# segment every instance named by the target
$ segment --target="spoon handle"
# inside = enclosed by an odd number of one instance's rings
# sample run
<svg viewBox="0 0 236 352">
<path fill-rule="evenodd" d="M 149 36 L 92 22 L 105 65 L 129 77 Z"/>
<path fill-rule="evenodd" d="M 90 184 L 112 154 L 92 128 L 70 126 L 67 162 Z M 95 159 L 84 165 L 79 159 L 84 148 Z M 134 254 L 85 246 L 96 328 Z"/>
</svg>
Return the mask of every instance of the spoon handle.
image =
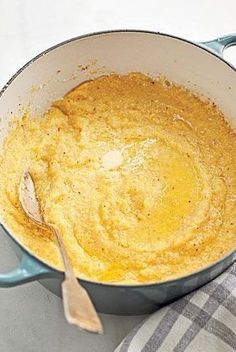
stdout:
<svg viewBox="0 0 236 352">
<path fill-rule="evenodd" d="M 61 256 L 64 265 L 65 271 L 65 276 L 67 279 L 71 277 L 75 277 L 74 271 L 73 271 L 70 260 L 68 256 L 67 251 L 66 249 L 61 235 L 57 228 L 53 225 L 52 224 L 48 224 L 48 225 L 56 237 L 58 245 L 58 246 Z"/>
<path fill-rule="evenodd" d="M 103 333 L 102 325 L 97 313 L 91 300 L 85 289 L 81 286 L 75 275 L 72 267 L 66 250 L 61 236 L 57 228 L 50 224 L 49 225 L 57 239 L 58 245 L 64 265 L 65 271 L 65 279 L 62 285 L 62 290 L 64 309 L 65 315 L 68 322 L 88 331 L 96 333 Z"/>
</svg>

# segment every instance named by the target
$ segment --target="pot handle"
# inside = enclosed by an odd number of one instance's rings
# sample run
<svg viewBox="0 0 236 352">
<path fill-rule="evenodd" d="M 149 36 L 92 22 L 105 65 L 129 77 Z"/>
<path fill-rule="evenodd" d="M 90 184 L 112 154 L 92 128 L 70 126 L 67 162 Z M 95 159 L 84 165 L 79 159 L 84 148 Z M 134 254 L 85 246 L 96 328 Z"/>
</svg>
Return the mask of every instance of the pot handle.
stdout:
<svg viewBox="0 0 236 352">
<path fill-rule="evenodd" d="M 41 263 L 25 252 L 23 252 L 19 266 L 13 270 L 7 273 L 0 274 L 0 288 L 7 287 L 11 287 L 23 284 L 29 282 L 44 278 L 54 277 L 57 276 L 57 272 L 51 269 L 42 263 Z"/>
<path fill-rule="evenodd" d="M 199 44 L 208 48 L 215 52 L 222 57 L 225 49 L 231 46 L 236 45 L 236 33 L 234 34 L 230 34 L 216 39 L 204 42 L 200 42 Z"/>
</svg>

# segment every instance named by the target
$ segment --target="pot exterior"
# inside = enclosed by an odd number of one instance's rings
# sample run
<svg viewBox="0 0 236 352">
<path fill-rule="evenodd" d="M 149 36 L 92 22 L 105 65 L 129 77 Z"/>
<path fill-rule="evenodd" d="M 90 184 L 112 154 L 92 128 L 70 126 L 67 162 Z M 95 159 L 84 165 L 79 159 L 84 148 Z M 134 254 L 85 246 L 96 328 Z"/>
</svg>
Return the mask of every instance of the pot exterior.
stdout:
<svg viewBox="0 0 236 352">
<path fill-rule="evenodd" d="M 82 285 L 85 287 L 93 301 L 97 310 L 102 313 L 121 315 L 140 315 L 154 312 L 160 307 L 173 301 L 198 288 L 216 277 L 232 264 L 235 259 L 235 255 L 232 254 L 222 261 L 202 271 L 186 277 L 164 283 L 136 287 L 134 286 L 109 286 L 81 281 Z M 55 294 L 61 297 L 61 292 L 60 288 L 61 284 L 61 279 L 48 279 L 40 281 L 43 286 Z"/>
</svg>

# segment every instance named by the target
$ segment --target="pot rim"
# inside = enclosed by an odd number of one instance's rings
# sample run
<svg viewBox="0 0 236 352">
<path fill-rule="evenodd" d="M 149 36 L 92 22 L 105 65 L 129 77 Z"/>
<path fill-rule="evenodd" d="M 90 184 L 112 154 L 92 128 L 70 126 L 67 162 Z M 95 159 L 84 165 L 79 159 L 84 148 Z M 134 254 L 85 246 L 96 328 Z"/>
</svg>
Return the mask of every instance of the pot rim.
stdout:
<svg viewBox="0 0 236 352">
<path fill-rule="evenodd" d="M 7 82 L 0 91 L 0 100 L 4 93 L 14 80 L 28 67 L 42 57 L 53 50 L 70 43 L 78 40 L 115 33 L 133 33 L 148 34 L 172 38 L 194 46 L 214 56 L 230 68 L 236 73 L 236 68 L 231 64 L 225 60 L 215 52 L 205 46 L 204 43 L 197 43 L 187 39 L 170 34 L 157 31 L 133 29 L 116 29 L 112 30 L 108 30 L 92 32 L 82 35 L 73 37 L 52 46 L 41 52 L 30 60 L 17 71 Z M 113 288 L 117 287 L 122 288 L 128 288 L 137 289 L 147 287 L 161 286 L 167 284 L 174 284 L 182 280 L 189 279 L 210 269 L 212 269 L 219 264 L 223 263 L 228 258 L 236 254 L 236 248 L 226 254 L 218 260 L 198 270 L 182 276 L 157 282 L 152 282 L 139 284 L 110 283 L 94 281 L 87 279 L 78 278 L 82 283 L 95 284 L 101 286 L 109 287 Z M 40 258 L 36 255 L 15 237 L 3 222 L 1 220 L 0 224 L 3 229 L 12 240 L 28 255 L 34 260 L 36 260 L 44 265 L 49 269 L 56 274 L 64 274 L 63 270 L 56 269 Z M 234 262 L 236 258 L 234 258 L 232 263 Z"/>
<path fill-rule="evenodd" d="M 163 32 L 147 30 L 135 29 L 114 29 L 112 30 L 96 31 L 81 35 L 70 38 L 52 46 L 44 50 L 30 60 L 25 64 L 18 70 L 16 72 L 7 82 L 0 91 L 0 98 L 6 90 L 11 83 L 29 66 L 42 57 L 51 51 L 65 45 L 75 41 L 92 37 L 115 33 L 135 33 L 146 34 L 157 35 L 174 39 L 179 40 L 185 43 L 190 44 L 197 47 L 202 50 L 205 51 L 214 56 L 236 72 L 236 68 L 230 63 L 225 60 L 221 56 L 204 45 L 204 42 L 194 42 L 190 40 L 170 34 L 165 33 Z"/>
</svg>

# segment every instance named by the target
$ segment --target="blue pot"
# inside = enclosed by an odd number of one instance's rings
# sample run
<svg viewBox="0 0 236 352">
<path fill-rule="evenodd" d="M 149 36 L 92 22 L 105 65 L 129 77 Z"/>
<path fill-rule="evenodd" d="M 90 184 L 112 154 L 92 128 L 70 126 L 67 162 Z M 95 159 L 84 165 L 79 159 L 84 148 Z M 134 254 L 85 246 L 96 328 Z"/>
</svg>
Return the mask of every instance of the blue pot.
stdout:
<svg viewBox="0 0 236 352">
<path fill-rule="evenodd" d="M 91 34 L 71 39 L 55 46 L 42 53 L 28 63 L 16 73 L 0 92 L 0 100 L 1 132 L 0 137 L 2 141 L 8 130 L 8 123 L 13 115 L 21 113 L 20 107 L 31 105 L 33 113 L 39 113 L 47 108 L 49 92 L 52 101 L 56 99 L 83 81 L 94 77 L 94 73 L 89 73 L 84 70 L 78 71 L 78 64 L 86 66 L 95 58 L 100 67 L 105 66 L 107 73 L 114 71 L 121 73 L 133 71 L 147 72 L 154 75 L 161 73 L 177 83 L 182 84 L 213 99 L 229 117 L 232 116 L 231 123 L 236 123 L 233 119 L 236 115 L 236 73 L 234 68 L 221 58 L 225 48 L 236 44 L 236 35 L 229 35 L 215 40 L 197 44 L 180 38 L 164 34 L 145 31 L 127 30 L 118 30 Z M 98 311 L 105 313 L 124 315 L 132 315 L 149 313 L 166 304 L 196 289 L 213 279 L 233 263 L 236 258 L 236 251 L 234 250 L 219 261 L 195 273 L 176 279 L 154 284 L 135 285 L 105 284 L 83 280 L 79 280 L 89 293 Z M 61 292 L 60 286 L 63 279 L 63 273 L 47 265 L 16 240 L 16 238 L 2 222 L 2 228 L 12 242 L 13 246 L 21 251 L 21 258 L 18 268 L 8 273 L 0 274 L 0 287 L 11 287 L 37 280 L 53 293 L 60 296 Z M 42 87 L 32 94 L 32 86 Z"/>
</svg>

